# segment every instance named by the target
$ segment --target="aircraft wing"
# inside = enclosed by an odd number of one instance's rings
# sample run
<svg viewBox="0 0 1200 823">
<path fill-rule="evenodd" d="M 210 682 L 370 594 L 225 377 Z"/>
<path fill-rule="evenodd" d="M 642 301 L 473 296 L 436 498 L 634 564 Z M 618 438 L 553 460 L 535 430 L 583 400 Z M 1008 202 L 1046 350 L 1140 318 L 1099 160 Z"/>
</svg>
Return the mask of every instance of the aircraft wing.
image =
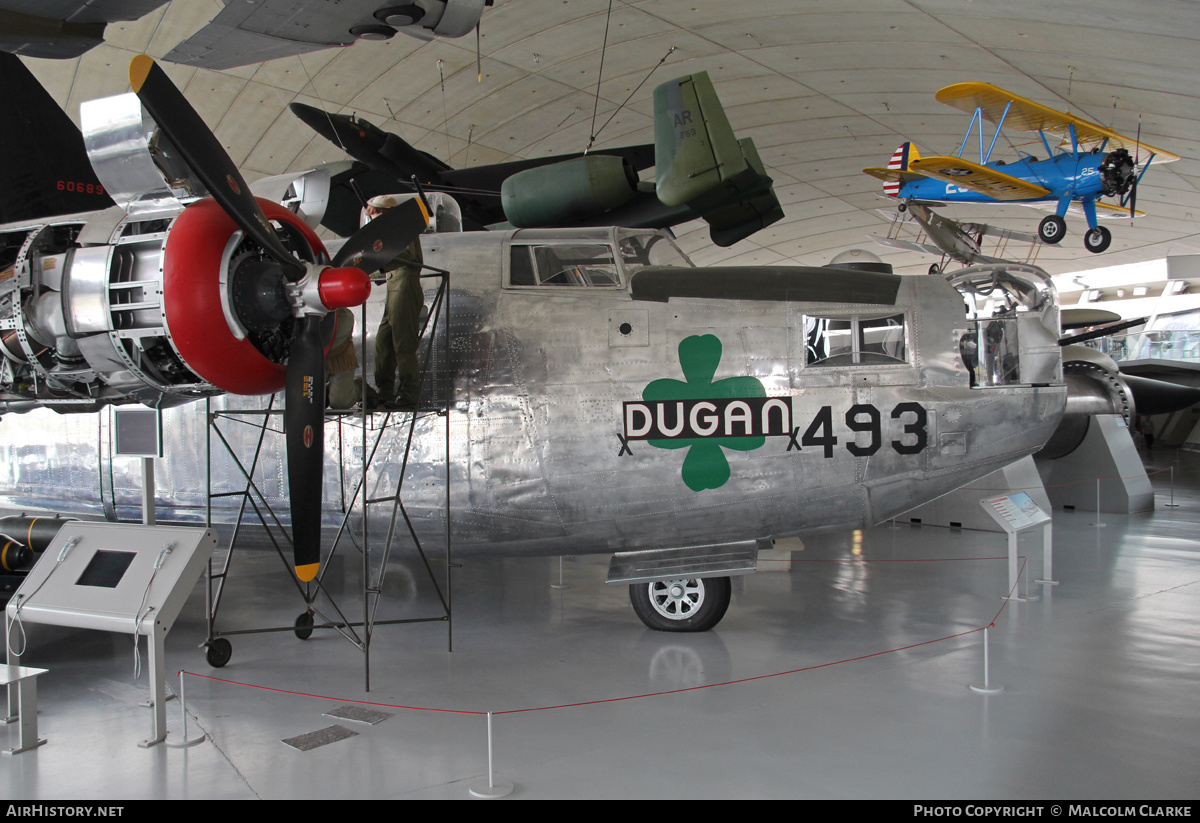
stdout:
<svg viewBox="0 0 1200 823">
<path fill-rule="evenodd" d="M 924 157 L 910 162 L 910 168 L 924 175 L 1000 200 L 1023 200 L 1051 195 L 1050 190 L 1043 187 L 959 157 Z"/>
<path fill-rule="evenodd" d="M 891 238 L 874 235 L 868 235 L 877 243 L 889 247 L 925 254 L 931 254 L 937 256 L 943 256 L 944 252 L 937 246 L 930 244 L 923 244 L 904 240 L 897 238 Z"/>
<path fill-rule="evenodd" d="M 1068 113 L 1059 111 L 986 83 L 968 82 L 947 86 L 936 93 L 936 100 L 968 113 L 981 109 L 984 118 L 994 123 L 1000 123 L 1002 119 L 1005 126 L 1025 131 L 1054 133 L 1069 139 L 1070 127 L 1074 128 L 1076 139 L 1081 146 L 1088 147 L 1108 142 L 1109 149 L 1124 148 L 1133 153 L 1140 151 L 1145 154 L 1152 154 L 1160 163 L 1181 159 L 1176 155 L 1123 136 L 1100 125 Z"/>
<path fill-rule="evenodd" d="M 1097 218 L 1102 219 L 1130 219 L 1130 208 L 1097 200 L 1095 204 L 1097 211 Z M 1019 205 L 1029 206 L 1040 210 L 1052 212 L 1056 212 L 1056 204 L 1052 201 L 1020 203 Z M 1083 214 L 1083 207 L 1079 201 L 1072 201 L 1068 208 L 1068 212 L 1072 214 Z M 1133 216 L 1138 217 L 1146 216 L 1144 211 L 1135 210 Z"/>
<path fill-rule="evenodd" d="M 103 42 L 105 26 L 109 23 L 138 20 L 166 2 L 159 0 L 0 0 L 0 50 L 20 55 L 46 59 L 69 59 L 77 57 Z"/>
<path fill-rule="evenodd" d="M 383 32 L 389 37 L 398 30 L 422 39 L 432 39 L 435 35 L 462 36 L 475 27 L 484 8 L 492 0 L 450 0 L 434 7 L 442 14 L 435 21 L 433 13 L 416 4 L 393 7 L 396 11 L 425 14 L 409 24 L 395 23 L 395 30 L 385 26 L 374 16 L 381 3 L 376 0 L 258 0 L 254 2 L 228 2 L 209 23 L 166 55 L 163 59 L 175 63 L 211 69 L 226 69 L 327 48 L 349 46 L 359 39 L 351 30 L 361 32 L 370 27 Z M 367 39 L 386 39 L 383 34 L 372 36 L 368 34 Z"/>
<path fill-rule="evenodd" d="M 998 228 L 987 224 L 964 224 L 964 228 L 971 227 L 967 230 L 977 230 L 983 235 L 995 237 L 1005 240 L 1013 240 L 1025 243 L 1034 244 L 1038 244 L 1042 242 L 1036 235 L 1032 234 L 1005 229 Z"/>
</svg>

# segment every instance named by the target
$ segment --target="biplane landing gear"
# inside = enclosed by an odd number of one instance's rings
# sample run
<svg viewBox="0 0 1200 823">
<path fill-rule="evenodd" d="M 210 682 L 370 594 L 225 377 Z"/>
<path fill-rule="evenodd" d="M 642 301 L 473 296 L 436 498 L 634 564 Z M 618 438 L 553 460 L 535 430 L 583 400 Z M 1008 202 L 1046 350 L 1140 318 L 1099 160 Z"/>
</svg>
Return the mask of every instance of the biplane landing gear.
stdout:
<svg viewBox="0 0 1200 823">
<path fill-rule="evenodd" d="M 928 275 L 938 275 L 942 273 L 942 268 L 939 264 L 931 264 L 928 270 Z"/>
<path fill-rule="evenodd" d="M 1050 244 L 1058 244 L 1066 234 L 1066 223 L 1064 219 L 1056 215 L 1049 215 L 1040 222 L 1038 229 L 1039 238 L 1045 243 Z"/>
<path fill-rule="evenodd" d="M 1101 225 L 1085 233 L 1085 247 L 1089 252 L 1096 253 L 1100 253 L 1106 250 L 1109 246 L 1111 242 L 1111 232 L 1106 228 Z"/>
<path fill-rule="evenodd" d="M 731 600 L 731 585 L 728 577 L 710 577 L 706 578 L 677 578 L 630 585 L 630 598 L 634 611 L 647 627 L 659 631 L 684 632 L 698 632 L 710 630 L 721 620 Z"/>
<path fill-rule="evenodd" d="M 232 654 L 231 642 L 224 638 L 217 638 L 206 643 L 206 659 L 209 665 L 215 668 L 220 668 L 226 665 L 231 658 Z"/>
</svg>

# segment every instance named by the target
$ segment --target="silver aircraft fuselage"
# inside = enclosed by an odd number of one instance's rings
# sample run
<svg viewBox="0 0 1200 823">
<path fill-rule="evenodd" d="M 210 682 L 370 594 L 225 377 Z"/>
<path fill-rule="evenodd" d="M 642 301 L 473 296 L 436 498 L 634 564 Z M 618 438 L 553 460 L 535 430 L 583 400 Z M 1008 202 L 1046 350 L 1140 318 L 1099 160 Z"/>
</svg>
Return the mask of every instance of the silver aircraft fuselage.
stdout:
<svg viewBox="0 0 1200 823">
<path fill-rule="evenodd" d="M 788 537 L 814 529 L 860 528 L 894 516 L 1039 449 L 1055 429 L 1067 399 L 1058 350 L 1058 305 L 1045 275 L 1029 267 L 979 266 L 958 277 L 970 299 L 941 277 L 905 276 L 835 267 L 692 268 L 664 234 L 643 230 L 587 229 L 433 234 L 422 237 L 426 264 L 450 271 L 449 321 L 439 323 L 422 404 L 432 409 L 448 398 L 448 417 L 422 414 L 417 421 L 401 497 L 417 532 L 437 546 L 448 510 L 455 552 L 534 554 L 610 553 Z M 130 515 L 137 500 L 137 462 L 112 456 L 110 415 L 50 415 L 43 411 L 2 419 L 0 495 L 8 505 Z M 206 508 L 203 401 L 164 410 L 165 456 L 156 475 L 160 518 L 196 519 Z M 326 459 L 344 468 L 324 474 L 327 524 L 351 506 L 363 449 L 355 417 L 327 423 Z M 371 494 L 394 492 L 408 426 L 392 425 L 367 472 Z M 286 500 L 282 438 L 267 441 L 257 480 L 268 498 Z M 366 375 L 373 381 L 373 332 L 381 315 L 384 288 L 377 288 L 366 306 Z M 214 492 L 240 487 L 234 464 L 214 446 L 212 465 Z M 265 406 L 267 397 L 213 399 L 217 406 Z M 254 434 L 235 427 L 227 437 L 251 451 Z M 981 298 L 1015 295 L 983 311 Z M 217 505 L 214 519 L 229 520 L 235 509 Z"/>
<path fill-rule="evenodd" d="M 628 248 L 644 231 L 544 231 L 437 235 L 425 238 L 426 262 L 451 272 L 450 506 L 456 550 L 480 545 L 501 551 L 560 553 L 610 552 L 791 536 L 816 528 L 860 528 L 891 517 L 1039 449 L 1056 427 L 1066 401 L 1057 342 L 1058 318 L 1052 288 L 1038 282 L 1031 305 L 998 320 L 966 318 L 963 295 L 941 277 L 905 276 L 846 270 L 638 267 Z M 988 324 L 1008 328 L 1009 374 L 964 362 L 964 339 L 985 341 Z M 415 467 L 405 505 L 432 518 L 445 499 L 433 475 Z M 445 443 L 431 435 L 439 421 L 426 417 L 414 445 L 413 466 L 436 466 Z M 552 285 L 528 285 L 527 253 L 535 268 L 574 267 L 569 284 L 550 271 Z M 620 264 L 586 266 L 587 257 Z"/>
</svg>

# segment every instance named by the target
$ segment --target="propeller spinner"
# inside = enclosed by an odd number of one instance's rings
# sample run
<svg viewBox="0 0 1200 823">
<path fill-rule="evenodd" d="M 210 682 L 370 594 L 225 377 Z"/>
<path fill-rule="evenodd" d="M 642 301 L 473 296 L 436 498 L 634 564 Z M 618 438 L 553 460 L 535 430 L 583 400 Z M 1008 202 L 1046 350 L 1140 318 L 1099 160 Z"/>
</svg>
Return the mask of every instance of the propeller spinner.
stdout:
<svg viewBox="0 0 1200 823">
<path fill-rule="evenodd" d="M 319 319 L 333 309 L 363 304 L 371 291 L 369 274 L 390 262 L 429 224 L 429 214 L 419 199 L 407 200 L 357 231 L 345 244 L 330 267 L 300 260 L 290 252 L 265 214 L 260 204 L 219 142 L 169 78 L 148 56 L 139 55 L 130 63 L 130 81 L 136 95 L 213 197 L 185 209 L 211 213 L 213 201 L 267 256 L 248 263 L 249 291 L 255 295 L 255 326 L 280 328 L 287 320 L 294 320 L 287 360 L 284 412 L 295 570 L 300 581 L 314 580 L 320 568 L 321 495 L 323 486 L 324 354 Z M 189 266 L 190 260 L 164 261 L 164 271 Z M 214 383 L 227 390 L 247 392 L 247 385 Z M 280 215 L 275 216 L 281 224 L 288 221 Z"/>
</svg>

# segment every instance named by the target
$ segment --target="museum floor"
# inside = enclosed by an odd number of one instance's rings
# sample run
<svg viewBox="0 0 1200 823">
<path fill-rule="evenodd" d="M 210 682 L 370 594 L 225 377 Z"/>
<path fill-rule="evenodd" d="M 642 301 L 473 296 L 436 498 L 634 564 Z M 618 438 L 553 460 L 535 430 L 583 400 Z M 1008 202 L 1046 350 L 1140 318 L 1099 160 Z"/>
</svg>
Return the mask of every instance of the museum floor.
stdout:
<svg viewBox="0 0 1200 823">
<path fill-rule="evenodd" d="M 364 692 L 365 656 L 329 629 L 301 642 L 291 631 L 232 635 L 232 661 L 214 670 L 203 659 L 204 603 L 200 585 L 167 640 L 167 671 L 184 670 L 190 737 L 208 736 L 193 748 L 137 747 L 151 732 L 146 673 L 134 682 L 131 638 L 32 625 L 24 664 L 49 669 L 39 680 L 41 748 L 0 759 L 0 796 L 10 800 L 386 798 L 469 799 L 471 786 L 488 784 L 488 712 L 492 712 L 495 780 L 514 783 L 512 798 L 653 798 L 1196 799 L 1200 758 L 1200 541 L 1200 456 L 1157 449 L 1146 458 L 1151 471 L 1175 465 L 1174 509 L 1168 472 L 1153 473 L 1157 511 L 1121 516 L 1062 510 L 1054 514 L 1054 588 L 1029 584 L 1039 601 L 1007 604 L 1006 540 L 1001 534 L 909 525 L 812 537 L 779 568 L 735 581 L 732 606 L 717 630 L 696 636 L 651 633 L 633 615 L 625 588 L 604 586 L 607 557 L 567 557 L 561 563 L 557 558 L 466 560 L 453 576 L 453 652 L 448 652 L 445 622 L 379 626 L 370 648 L 371 690 Z M 273 553 L 239 554 L 217 624 L 223 630 L 290 625 L 304 606 Z M 432 595 L 420 575 L 403 564 L 389 575 L 383 617 L 433 612 Z M 356 734 L 306 750 L 281 742 L 336 725 Z M 323 715 L 354 700 L 387 716 L 375 725 Z M 1021 539 L 1029 581 L 1041 576 L 1041 533 Z M 989 697 L 968 688 L 983 683 L 983 629 L 991 622 L 989 683 L 1005 691 Z M 356 587 L 352 559 L 331 566 L 330 588 Z M 183 739 L 179 702 L 168 703 L 169 742 Z M 361 603 L 348 595 L 343 607 L 357 620 Z M 9 749 L 18 741 L 15 723 L 4 731 Z"/>
</svg>

